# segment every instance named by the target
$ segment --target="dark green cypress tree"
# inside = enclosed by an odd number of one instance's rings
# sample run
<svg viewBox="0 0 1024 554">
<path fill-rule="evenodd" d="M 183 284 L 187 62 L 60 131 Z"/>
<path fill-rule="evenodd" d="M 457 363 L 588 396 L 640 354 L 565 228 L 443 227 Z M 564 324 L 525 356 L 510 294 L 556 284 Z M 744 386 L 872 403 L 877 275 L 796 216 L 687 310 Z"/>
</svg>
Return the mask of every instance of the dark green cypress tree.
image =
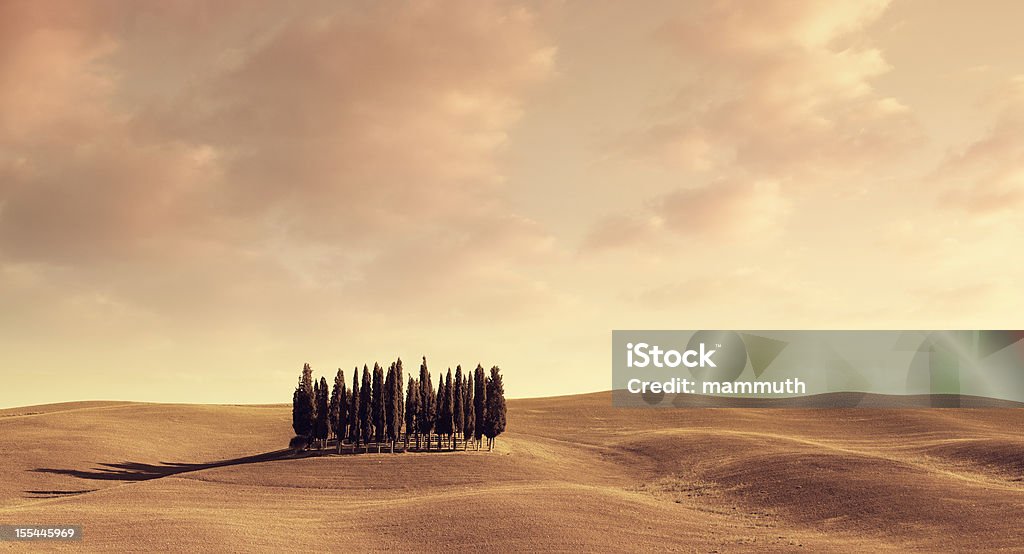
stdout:
<svg viewBox="0 0 1024 554">
<path fill-rule="evenodd" d="M 372 400 L 372 388 L 370 372 L 367 366 L 364 363 L 360 392 L 359 416 L 360 434 L 364 444 L 364 451 L 368 451 L 369 442 L 373 439 Z"/>
<path fill-rule="evenodd" d="M 320 449 L 319 440 L 319 421 L 320 415 L 318 408 L 319 397 L 320 395 L 319 381 L 314 380 L 314 385 L 312 397 L 313 399 L 313 420 L 311 428 L 311 438 L 316 447 Z"/>
<path fill-rule="evenodd" d="M 350 402 L 345 382 L 344 373 L 339 369 L 338 379 L 340 380 L 339 409 L 336 434 L 337 438 L 337 453 L 342 453 L 343 442 L 347 436 L 347 432 L 350 419 L 349 414 Z"/>
<path fill-rule="evenodd" d="M 353 373 L 353 378 L 349 412 L 348 416 L 349 438 L 354 445 L 353 453 L 356 451 L 361 443 L 361 435 L 359 414 L 360 410 L 361 393 L 359 385 L 359 368 L 356 366 Z"/>
<path fill-rule="evenodd" d="M 372 417 L 374 429 L 374 438 L 377 445 L 378 454 L 379 453 L 386 434 L 385 419 L 384 385 L 384 376 L 383 369 L 375 362 L 372 378 Z"/>
<path fill-rule="evenodd" d="M 302 422 L 304 419 L 302 412 L 302 396 L 301 377 L 293 393 L 292 422 L 293 430 L 298 437 L 304 429 Z"/>
<path fill-rule="evenodd" d="M 432 386 L 431 377 L 427 367 L 426 359 L 424 356 L 420 369 L 420 377 L 419 381 L 420 393 L 420 409 L 417 415 L 417 423 L 419 433 L 426 435 L 427 450 L 430 450 L 430 439 L 435 417 L 435 411 L 434 392 Z"/>
<path fill-rule="evenodd" d="M 453 407 L 454 395 L 451 368 L 448 368 L 447 374 L 443 380 L 443 398 L 440 409 L 441 414 L 440 418 L 443 432 L 447 437 L 450 449 L 454 432 L 454 411 Z"/>
<path fill-rule="evenodd" d="M 439 383 L 435 399 L 435 421 L 434 430 L 437 435 L 438 444 L 438 450 L 441 450 L 442 446 L 441 447 L 442 436 L 444 432 L 442 420 L 443 416 L 444 390 L 444 380 L 443 375 L 439 373 Z"/>
<path fill-rule="evenodd" d="M 468 449 L 468 443 L 473 441 L 475 426 L 473 391 L 473 380 L 472 373 L 468 373 L 465 381 L 463 384 L 463 393 L 464 397 L 463 404 L 464 413 L 463 420 L 463 426 L 464 450 Z"/>
<path fill-rule="evenodd" d="M 314 386 L 311 366 L 305 363 L 297 387 L 293 394 L 293 429 L 296 435 L 304 438 L 308 441 L 312 437 L 315 420 L 315 405 Z"/>
<path fill-rule="evenodd" d="M 410 375 L 408 382 L 408 388 L 406 394 L 406 399 L 404 404 L 405 414 L 405 426 L 406 430 L 405 437 L 405 445 L 408 450 L 409 432 L 411 431 L 416 434 L 416 448 L 419 449 L 419 434 L 416 423 L 416 419 L 419 408 L 419 389 L 418 382 L 414 380 Z"/>
<path fill-rule="evenodd" d="M 344 377 L 340 367 L 336 374 L 330 396 L 329 413 L 330 435 L 336 438 L 343 436 L 343 431 L 339 432 L 339 425 L 341 418 L 340 410 L 341 396 L 341 391 L 344 386 Z"/>
<path fill-rule="evenodd" d="M 454 396 L 453 403 L 453 429 L 455 434 L 462 434 L 464 426 L 464 382 L 461 367 L 461 365 L 457 365 L 454 382 L 452 387 Z"/>
<path fill-rule="evenodd" d="M 487 391 L 485 426 L 484 433 L 488 438 L 488 451 L 493 450 L 495 438 L 505 430 L 506 424 L 506 408 L 502 378 L 498 366 L 493 366 L 490 371 L 490 375 L 485 386 Z"/>
<path fill-rule="evenodd" d="M 301 379 L 302 386 L 308 393 L 312 395 L 315 384 L 313 377 L 313 371 L 309 363 L 305 363 L 303 367 Z"/>
<path fill-rule="evenodd" d="M 397 397 L 398 391 L 396 384 L 395 364 L 393 362 L 389 367 L 384 383 L 384 414 L 386 433 L 386 437 L 390 444 L 390 452 L 394 454 L 394 444 L 397 439 L 397 429 L 400 425 L 402 415 L 398 410 L 398 401 Z"/>
<path fill-rule="evenodd" d="M 325 445 L 329 434 L 330 426 L 329 421 L 330 417 L 329 406 L 329 389 L 325 377 L 322 376 L 316 387 L 316 419 L 315 434 L 321 450 Z"/>
<path fill-rule="evenodd" d="M 405 411 L 404 380 L 402 362 L 400 356 L 395 363 L 396 374 L 395 379 L 397 390 L 396 398 L 398 419 L 396 422 L 396 440 L 400 440 L 402 436 L 403 418 Z"/>
<path fill-rule="evenodd" d="M 388 406 L 392 412 L 393 427 L 390 429 L 392 445 L 391 446 L 393 453 L 395 448 L 395 444 L 401 437 L 404 418 L 403 407 L 404 409 L 404 399 L 402 395 L 402 384 L 398 375 L 398 369 L 396 364 L 395 373 L 392 379 L 391 391 L 392 401 Z"/>
<path fill-rule="evenodd" d="M 486 410 L 486 394 L 484 369 L 479 363 L 474 372 L 474 437 L 476 444 L 476 448 L 479 449 L 484 427 L 484 422 Z"/>
</svg>

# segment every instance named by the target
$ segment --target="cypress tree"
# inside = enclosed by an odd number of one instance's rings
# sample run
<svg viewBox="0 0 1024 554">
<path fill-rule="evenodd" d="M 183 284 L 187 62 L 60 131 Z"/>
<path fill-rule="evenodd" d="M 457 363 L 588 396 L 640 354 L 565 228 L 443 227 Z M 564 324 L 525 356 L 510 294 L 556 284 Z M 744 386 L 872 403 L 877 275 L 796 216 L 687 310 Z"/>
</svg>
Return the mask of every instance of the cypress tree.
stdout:
<svg viewBox="0 0 1024 554">
<path fill-rule="evenodd" d="M 372 402 L 372 393 L 370 371 L 364 363 L 360 390 L 359 419 L 360 434 L 364 444 L 364 451 L 368 451 L 369 442 L 373 439 Z"/>
<path fill-rule="evenodd" d="M 485 386 L 487 391 L 485 426 L 484 432 L 488 438 L 488 451 L 493 450 L 495 438 L 505 430 L 506 424 L 506 408 L 502 378 L 498 366 L 493 366 L 490 371 L 490 375 Z"/>
<path fill-rule="evenodd" d="M 339 405 L 339 409 L 336 432 L 337 440 L 337 453 L 341 453 L 344 439 L 345 439 L 350 419 L 349 414 L 349 400 L 343 371 L 339 369 L 338 375 L 336 380 L 340 381 Z"/>
<path fill-rule="evenodd" d="M 316 390 L 317 407 L 316 412 L 316 426 L 315 430 L 316 438 L 319 443 L 319 448 L 322 449 L 326 443 L 327 438 L 329 434 L 329 421 L 330 417 L 329 406 L 329 389 L 325 377 L 321 377 L 317 385 Z"/>
<path fill-rule="evenodd" d="M 468 449 L 468 443 L 472 441 L 474 436 L 475 425 L 473 391 L 473 373 L 467 373 L 466 379 L 463 385 L 464 391 L 464 400 L 463 402 L 464 414 L 463 418 L 464 424 L 463 428 L 464 450 Z"/>
<path fill-rule="evenodd" d="M 445 431 L 443 422 L 444 402 L 445 404 L 444 391 L 444 380 L 443 375 L 439 373 L 439 383 L 436 395 L 435 426 L 435 433 L 437 434 L 438 442 L 438 451 L 442 448 L 441 444 L 442 436 Z"/>
<path fill-rule="evenodd" d="M 433 428 L 435 413 L 434 392 L 432 386 L 431 377 L 426 364 L 426 358 L 423 356 L 423 361 L 420 367 L 419 392 L 420 409 L 417 415 L 418 432 L 426 435 L 427 450 L 430 450 L 430 434 Z"/>
<path fill-rule="evenodd" d="M 302 386 L 308 393 L 312 394 L 314 389 L 313 372 L 309 363 L 305 363 L 303 367 L 301 379 Z"/>
<path fill-rule="evenodd" d="M 331 391 L 329 407 L 329 418 L 328 418 L 331 436 L 338 437 L 343 436 L 343 431 L 339 434 L 339 425 L 341 418 L 340 411 L 341 395 L 341 391 L 344 386 L 344 379 L 342 371 L 339 368 L 334 380 L 334 383 Z"/>
<path fill-rule="evenodd" d="M 293 429 L 296 435 L 308 439 L 312 436 L 315 417 L 315 399 L 313 392 L 312 370 L 308 362 L 303 368 L 297 387 L 293 394 Z"/>
<path fill-rule="evenodd" d="M 385 381 L 384 390 L 385 420 L 387 438 L 390 443 L 390 450 L 393 454 L 395 442 L 398 438 L 398 430 L 400 427 L 403 414 L 399 410 L 399 406 L 398 397 L 400 393 L 396 381 L 397 378 L 395 364 L 391 363 Z"/>
<path fill-rule="evenodd" d="M 464 426 L 464 384 L 461 365 L 457 365 L 453 387 L 454 400 L 453 401 L 453 429 L 455 434 L 462 434 Z"/>
<path fill-rule="evenodd" d="M 313 406 L 312 416 L 312 420 L 310 428 L 310 438 L 313 445 L 316 446 L 318 432 L 317 409 L 317 405 L 319 394 L 319 382 L 315 380 L 313 382 L 312 402 Z"/>
<path fill-rule="evenodd" d="M 327 415 L 326 419 L 328 427 L 328 439 L 334 436 L 335 418 L 337 413 L 336 396 L 336 392 L 337 386 L 328 389 L 328 403 L 325 411 Z"/>
<path fill-rule="evenodd" d="M 304 429 L 302 422 L 305 418 L 302 412 L 302 398 L 301 377 L 293 393 L 292 422 L 293 430 L 298 437 Z"/>
<path fill-rule="evenodd" d="M 385 437 L 386 432 L 385 423 L 384 386 L 384 378 L 383 369 L 375 362 L 372 378 L 372 418 L 374 429 L 374 438 L 377 445 L 378 453 L 380 453 L 381 445 Z"/>
<path fill-rule="evenodd" d="M 480 444 L 483 433 L 486 408 L 486 394 L 484 370 L 479 363 L 474 372 L 474 381 L 475 385 L 474 394 L 474 436 L 476 443 L 476 448 L 479 449 Z"/>
<path fill-rule="evenodd" d="M 392 362 L 385 373 L 383 383 L 383 408 L 384 430 L 385 439 L 389 441 L 392 434 L 395 423 L 392 410 L 392 405 L 395 401 L 393 392 L 394 380 L 394 362 Z"/>
<path fill-rule="evenodd" d="M 397 412 L 398 416 L 396 422 L 396 440 L 402 437 L 403 417 L 405 413 L 405 398 L 403 389 L 404 381 L 402 362 L 400 356 L 395 363 L 396 376 L 395 374 Z"/>
<path fill-rule="evenodd" d="M 406 399 L 404 404 L 405 414 L 405 426 L 406 430 L 405 437 L 405 443 L 406 449 L 408 449 L 409 435 L 410 430 L 416 433 L 417 449 L 419 448 L 419 435 L 416 423 L 416 416 L 419 410 L 419 389 L 418 384 L 411 375 L 409 379 Z"/>
<path fill-rule="evenodd" d="M 455 429 L 454 424 L 454 393 L 451 368 L 449 366 L 444 382 L 444 410 L 443 421 L 445 432 L 448 436 L 449 448 L 452 448 Z"/>
<path fill-rule="evenodd" d="M 349 412 L 348 416 L 349 438 L 354 445 L 353 453 L 355 453 L 361 443 L 360 421 L 359 417 L 360 409 L 361 392 L 359 385 L 359 368 L 356 366 L 353 373 L 353 378 Z"/>
<path fill-rule="evenodd" d="M 308 405 L 305 410 L 308 415 L 308 430 L 307 435 L 312 436 L 314 430 L 316 413 L 315 381 L 313 377 L 313 371 L 309 363 L 304 364 L 301 380 L 304 400 Z"/>
</svg>

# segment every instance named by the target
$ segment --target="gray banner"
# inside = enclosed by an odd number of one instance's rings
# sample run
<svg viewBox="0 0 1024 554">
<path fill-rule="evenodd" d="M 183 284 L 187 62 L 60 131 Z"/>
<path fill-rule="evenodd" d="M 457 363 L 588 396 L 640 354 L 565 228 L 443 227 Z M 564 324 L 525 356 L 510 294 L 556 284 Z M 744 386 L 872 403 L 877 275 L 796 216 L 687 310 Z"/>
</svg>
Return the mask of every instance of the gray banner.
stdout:
<svg viewBox="0 0 1024 554">
<path fill-rule="evenodd" d="M 1008 330 L 909 331 L 723 331 L 613 330 L 613 405 L 643 407 L 1024 407 L 1024 331 Z"/>
</svg>

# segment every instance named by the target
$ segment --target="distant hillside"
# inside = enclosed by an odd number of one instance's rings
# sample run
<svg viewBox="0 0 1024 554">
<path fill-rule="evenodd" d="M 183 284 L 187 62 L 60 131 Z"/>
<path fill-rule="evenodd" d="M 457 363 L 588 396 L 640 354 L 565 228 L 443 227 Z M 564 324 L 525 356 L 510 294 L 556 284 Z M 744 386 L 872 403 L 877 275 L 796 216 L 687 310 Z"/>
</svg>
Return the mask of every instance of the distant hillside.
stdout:
<svg viewBox="0 0 1024 554">
<path fill-rule="evenodd" d="M 227 406 L 114 403 L 76 403 L 1 410 L 0 521 L 82 524 L 86 550 L 313 550 L 334 547 L 356 550 L 426 550 L 741 551 L 884 552 L 1019 549 L 1019 523 L 1024 513 L 1024 410 L 990 409 L 952 410 L 893 409 L 851 410 L 789 409 L 617 409 L 609 393 L 508 401 L 508 432 L 499 437 L 495 453 L 479 452 L 296 456 L 283 448 L 291 437 L 290 406 Z"/>
</svg>

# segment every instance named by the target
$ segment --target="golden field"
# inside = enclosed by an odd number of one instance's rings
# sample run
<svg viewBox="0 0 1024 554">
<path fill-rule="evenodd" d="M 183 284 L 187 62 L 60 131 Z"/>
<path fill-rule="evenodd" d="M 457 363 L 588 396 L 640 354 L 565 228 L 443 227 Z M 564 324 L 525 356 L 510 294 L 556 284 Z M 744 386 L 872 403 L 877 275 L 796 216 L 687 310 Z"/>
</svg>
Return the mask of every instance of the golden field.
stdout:
<svg viewBox="0 0 1024 554">
<path fill-rule="evenodd" d="M 1024 520 L 1024 409 L 667 409 L 615 409 L 607 392 L 588 395 L 508 401 L 508 431 L 498 438 L 495 452 L 465 452 L 339 455 L 302 455 L 284 449 L 291 437 L 290 407 L 82 402 L 0 410 L 0 442 L 3 446 L 0 486 L 0 524 L 83 524 L 83 543 L 0 543 L 11 551 L 47 548 L 133 551 L 378 550 L 607 550 L 876 552 L 887 551 L 1021 550 L 1019 522 Z"/>
</svg>

